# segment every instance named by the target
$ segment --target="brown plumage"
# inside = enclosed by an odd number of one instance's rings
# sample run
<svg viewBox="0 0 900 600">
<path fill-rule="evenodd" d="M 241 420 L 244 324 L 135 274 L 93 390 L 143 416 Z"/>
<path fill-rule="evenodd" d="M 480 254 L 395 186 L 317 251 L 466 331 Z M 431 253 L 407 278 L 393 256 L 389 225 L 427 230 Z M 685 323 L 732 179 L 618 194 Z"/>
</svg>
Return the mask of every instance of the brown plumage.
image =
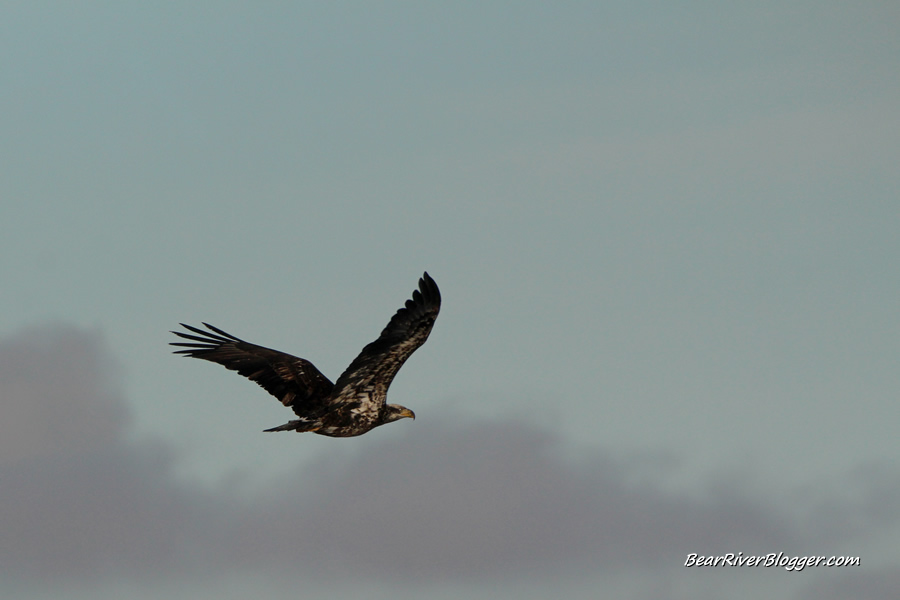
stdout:
<svg viewBox="0 0 900 600">
<path fill-rule="evenodd" d="M 183 327 L 197 335 L 173 331 L 176 336 L 192 341 L 170 343 L 185 348 L 174 353 L 218 363 L 254 381 L 294 411 L 298 418 L 280 426 L 265 431 L 284 431 L 311 432 L 334 437 L 347 437 L 360 435 L 378 426 L 406 417 L 415 418 L 414 413 L 405 407 L 386 403 L 387 391 L 397 372 L 410 355 L 427 340 L 440 309 L 441 297 L 436 284 L 426 271 L 420 280 L 418 288 L 392 318 L 377 340 L 367 345 L 334 384 L 309 361 L 281 352 L 246 342 L 206 323 L 207 331 L 181 323 Z"/>
</svg>

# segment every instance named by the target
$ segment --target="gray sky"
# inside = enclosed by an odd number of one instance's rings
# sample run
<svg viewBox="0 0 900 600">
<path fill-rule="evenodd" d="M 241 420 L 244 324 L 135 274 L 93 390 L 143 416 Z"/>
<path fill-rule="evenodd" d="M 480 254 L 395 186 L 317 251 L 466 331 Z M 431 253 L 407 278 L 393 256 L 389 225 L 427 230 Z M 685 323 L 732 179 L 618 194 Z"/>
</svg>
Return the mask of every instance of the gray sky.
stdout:
<svg viewBox="0 0 900 600">
<path fill-rule="evenodd" d="M 660 3 L 400 3 L 126 4 L 3 3 L 0 13 L 0 594 L 25 599 L 72 598 L 244 598 L 250 592 L 276 598 L 327 592 L 333 597 L 662 598 L 897 598 L 900 594 L 899 317 L 900 257 L 900 11 L 889 3 L 758 2 L 739 7 Z M 291 416 L 256 386 L 214 365 L 173 357 L 167 345 L 178 322 L 210 322 L 245 339 L 305 357 L 334 379 L 402 304 L 426 268 L 442 288 L 444 304 L 431 338 L 399 374 L 389 396 L 418 415 L 352 440 L 262 432 Z M 690 554 L 860 555 L 860 568 L 685 569 Z"/>
</svg>

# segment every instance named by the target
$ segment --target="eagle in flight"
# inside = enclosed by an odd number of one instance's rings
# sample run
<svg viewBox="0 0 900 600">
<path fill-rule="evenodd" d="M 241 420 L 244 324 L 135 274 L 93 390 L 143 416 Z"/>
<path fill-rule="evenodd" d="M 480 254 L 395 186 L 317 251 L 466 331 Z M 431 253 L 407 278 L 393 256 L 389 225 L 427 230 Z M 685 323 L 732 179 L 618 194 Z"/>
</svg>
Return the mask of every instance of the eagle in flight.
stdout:
<svg viewBox="0 0 900 600">
<path fill-rule="evenodd" d="M 400 368 L 413 352 L 426 342 L 440 309 L 441 297 L 436 284 L 426 271 L 404 307 L 398 310 L 376 340 L 366 346 L 333 384 L 309 361 L 281 352 L 246 342 L 204 322 L 210 332 L 182 323 L 183 327 L 197 335 L 173 331 L 178 336 L 190 342 L 172 342 L 171 345 L 185 348 L 174 353 L 215 362 L 252 380 L 293 410 L 298 418 L 266 432 L 282 431 L 310 432 L 333 437 L 348 437 L 361 435 L 378 426 L 404 418 L 415 418 L 414 412 L 403 406 L 385 403 L 388 388 Z"/>
</svg>

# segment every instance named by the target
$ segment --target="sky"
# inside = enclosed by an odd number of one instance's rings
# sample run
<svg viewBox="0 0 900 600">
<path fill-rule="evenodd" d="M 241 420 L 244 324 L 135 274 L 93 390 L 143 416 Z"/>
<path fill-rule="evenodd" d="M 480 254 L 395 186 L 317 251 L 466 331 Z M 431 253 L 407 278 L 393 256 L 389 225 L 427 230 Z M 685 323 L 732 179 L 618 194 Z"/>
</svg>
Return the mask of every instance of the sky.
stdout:
<svg viewBox="0 0 900 600">
<path fill-rule="evenodd" d="M 900 597 L 900 368 L 900 168 L 900 9 L 890 2 L 763 2 L 727 5 L 693 2 L 217 3 L 2 2 L 0 13 L 0 595 L 24 600 L 158 598 L 451 598 L 684 600 L 690 598 L 883 599 Z M 388 396 L 418 415 L 351 439 L 261 431 L 291 419 L 291 413 L 253 384 L 220 367 L 170 354 L 177 324 L 208 322 L 249 341 L 307 358 L 333 380 L 403 304 L 426 269 L 442 289 L 443 308 L 429 340 L 402 368 Z M 858 567 L 684 567 L 690 555 L 859 556 Z"/>
</svg>

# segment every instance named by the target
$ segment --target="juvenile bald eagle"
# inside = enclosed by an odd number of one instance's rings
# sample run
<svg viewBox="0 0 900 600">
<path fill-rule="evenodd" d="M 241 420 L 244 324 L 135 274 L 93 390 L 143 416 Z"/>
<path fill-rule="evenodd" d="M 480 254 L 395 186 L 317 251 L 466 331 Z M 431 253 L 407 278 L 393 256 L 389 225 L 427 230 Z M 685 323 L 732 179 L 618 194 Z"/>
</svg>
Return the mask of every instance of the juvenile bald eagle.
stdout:
<svg viewBox="0 0 900 600">
<path fill-rule="evenodd" d="M 281 352 L 246 342 L 211 325 L 203 323 L 212 333 L 181 323 L 183 327 L 199 335 L 173 331 L 174 334 L 191 342 L 172 342 L 171 345 L 188 348 L 174 353 L 215 362 L 252 380 L 293 410 L 299 418 L 265 432 L 282 431 L 310 432 L 333 437 L 359 436 L 378 426 L 404 418 L 415 418 L 414 412 L 400 405 L 386 403 L 387 391 L 397 372 L 410 355 L 426 341 L 439 312 L 442 297 L 436 284 L 426 271 L 409 299 L 394 315 L 377 340 L 367 345 L 334 384 L 309 361 Z"/>
</svg>

